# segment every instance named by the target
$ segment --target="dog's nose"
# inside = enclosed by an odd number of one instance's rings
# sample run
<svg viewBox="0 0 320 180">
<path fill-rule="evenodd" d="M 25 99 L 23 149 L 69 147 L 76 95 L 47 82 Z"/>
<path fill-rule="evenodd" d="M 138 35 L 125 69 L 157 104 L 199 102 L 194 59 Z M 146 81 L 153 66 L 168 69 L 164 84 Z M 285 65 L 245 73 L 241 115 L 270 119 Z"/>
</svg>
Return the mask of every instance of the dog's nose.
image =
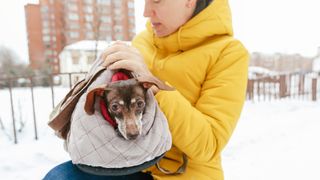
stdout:
<svg viewBox="0 0 320 180">
<path fill-rule="evenodd" d="M 138 133 L 132 134 L 128 133 L 130 134 L 127 134 L 127 136 L 129 140 L 133 140 L 136 139 L 139 134 Z"/>
</svg>

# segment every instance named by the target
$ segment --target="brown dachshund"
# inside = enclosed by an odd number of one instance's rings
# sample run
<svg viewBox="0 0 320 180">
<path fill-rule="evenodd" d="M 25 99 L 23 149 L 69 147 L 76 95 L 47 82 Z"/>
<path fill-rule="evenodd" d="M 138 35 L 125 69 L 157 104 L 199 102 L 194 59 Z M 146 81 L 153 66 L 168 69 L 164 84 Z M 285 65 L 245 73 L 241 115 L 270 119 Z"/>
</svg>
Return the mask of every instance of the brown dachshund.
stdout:
<svg viewBox="0 0 320 180">
<path fill-rule="evenodd" d="M 90 115 L 94 114 L 95 108 L 94 106 L 96 97 L 99 97 L 103 100 L 107 107 L 108 112 L 111 118 L 111 119 L 115 120 L 116 125 L 115 128 L 120 136 L 121 136 L 127 140 L 133 140 L 137 138 L 142 132 L 142 118 L 146 103 L 146 95 L 147 89 L 151 87 L 152 85 L 156 85 L 159 89 L 164 90 L 173 90 L 173 89 L 161 81 L 156 78 L 152 76 L 143 76 L 126 80 L 122 80 L 114 82 L 109 83 L 93 89 L 89 91 L 86 98 L 85 107 L 85 111 Z"/>
</svg>

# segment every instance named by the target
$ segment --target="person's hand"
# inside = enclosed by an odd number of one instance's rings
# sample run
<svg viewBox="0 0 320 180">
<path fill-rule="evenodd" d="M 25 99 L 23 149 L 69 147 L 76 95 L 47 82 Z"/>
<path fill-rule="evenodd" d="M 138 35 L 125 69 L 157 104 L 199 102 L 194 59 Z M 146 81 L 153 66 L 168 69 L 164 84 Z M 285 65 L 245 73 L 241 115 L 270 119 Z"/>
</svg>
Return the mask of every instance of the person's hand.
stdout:
<svg viewBox="0 0 320 180">
<path fill-rule="evenodd" d="M 118 41 L 109 47 L 103 52 L 102 57 L 104 59 L 104 63 L 102 65 L 112 70 L 119 69 L 125 69 L 131 71 L 137 75 L 139 76 L 146 75 L 152 75 L 145 63 L 142 56 L 138 50 L 132 46 L 126 44 L 126 43 L 119 41 Z"/>
<path fill-rule="evenodd" d="M 150 87 L 150 88 L 154 95 L 155 95 L 159 92 L 159 88 L 157 86 L 153 85 Z"/>
</svg>

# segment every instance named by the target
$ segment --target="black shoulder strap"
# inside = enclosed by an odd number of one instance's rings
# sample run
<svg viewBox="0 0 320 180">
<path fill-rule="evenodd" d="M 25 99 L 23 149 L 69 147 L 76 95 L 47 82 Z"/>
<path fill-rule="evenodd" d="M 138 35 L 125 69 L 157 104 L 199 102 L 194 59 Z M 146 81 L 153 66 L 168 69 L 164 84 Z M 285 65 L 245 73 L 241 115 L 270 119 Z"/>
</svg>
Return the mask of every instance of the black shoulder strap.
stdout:
<svg viewBox="0 0 320 180">
<path fill-rule="evenodd" d="M 183 156 L 183 163 L 176 171 L 172 172 L 168 170 L 161 167 L 160 166 L 158 161 L 156 164 L 156 166 L 158 170 L 165 174 L 170 175 L 176 175 L 184 173 L 186 169 L 188 162 L 187 156 L 184 153 Z M 167 157 L 162 157 L 165 158 Z"/>
</svg>

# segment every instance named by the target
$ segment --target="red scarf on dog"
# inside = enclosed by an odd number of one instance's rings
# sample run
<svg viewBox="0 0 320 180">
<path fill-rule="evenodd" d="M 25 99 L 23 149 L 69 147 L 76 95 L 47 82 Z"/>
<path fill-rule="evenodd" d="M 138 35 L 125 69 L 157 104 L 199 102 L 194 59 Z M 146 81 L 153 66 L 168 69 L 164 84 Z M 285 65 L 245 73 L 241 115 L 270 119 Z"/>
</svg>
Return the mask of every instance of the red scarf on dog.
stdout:
<svg viewBox="0 0 320 180">
<path fill-rule="evenodd" d="M 111 118 L 111 117 L 108 111 L 107 106 L 103 100 L 101 98 L 99 103 L 101 112 L 101 113 L 105 120 L 110 123 L 110 125 L 114 127 L 115 128 L 117 128 L 117 124 L 115 120 Z M 111 81 L 112 82 L 118 81 L 121 80 L 125 80 L 129 79 L 129 76 L 123 72 L 119 72 L 121 71 L 117 72 L 112 76 Z"/>
</svg>

